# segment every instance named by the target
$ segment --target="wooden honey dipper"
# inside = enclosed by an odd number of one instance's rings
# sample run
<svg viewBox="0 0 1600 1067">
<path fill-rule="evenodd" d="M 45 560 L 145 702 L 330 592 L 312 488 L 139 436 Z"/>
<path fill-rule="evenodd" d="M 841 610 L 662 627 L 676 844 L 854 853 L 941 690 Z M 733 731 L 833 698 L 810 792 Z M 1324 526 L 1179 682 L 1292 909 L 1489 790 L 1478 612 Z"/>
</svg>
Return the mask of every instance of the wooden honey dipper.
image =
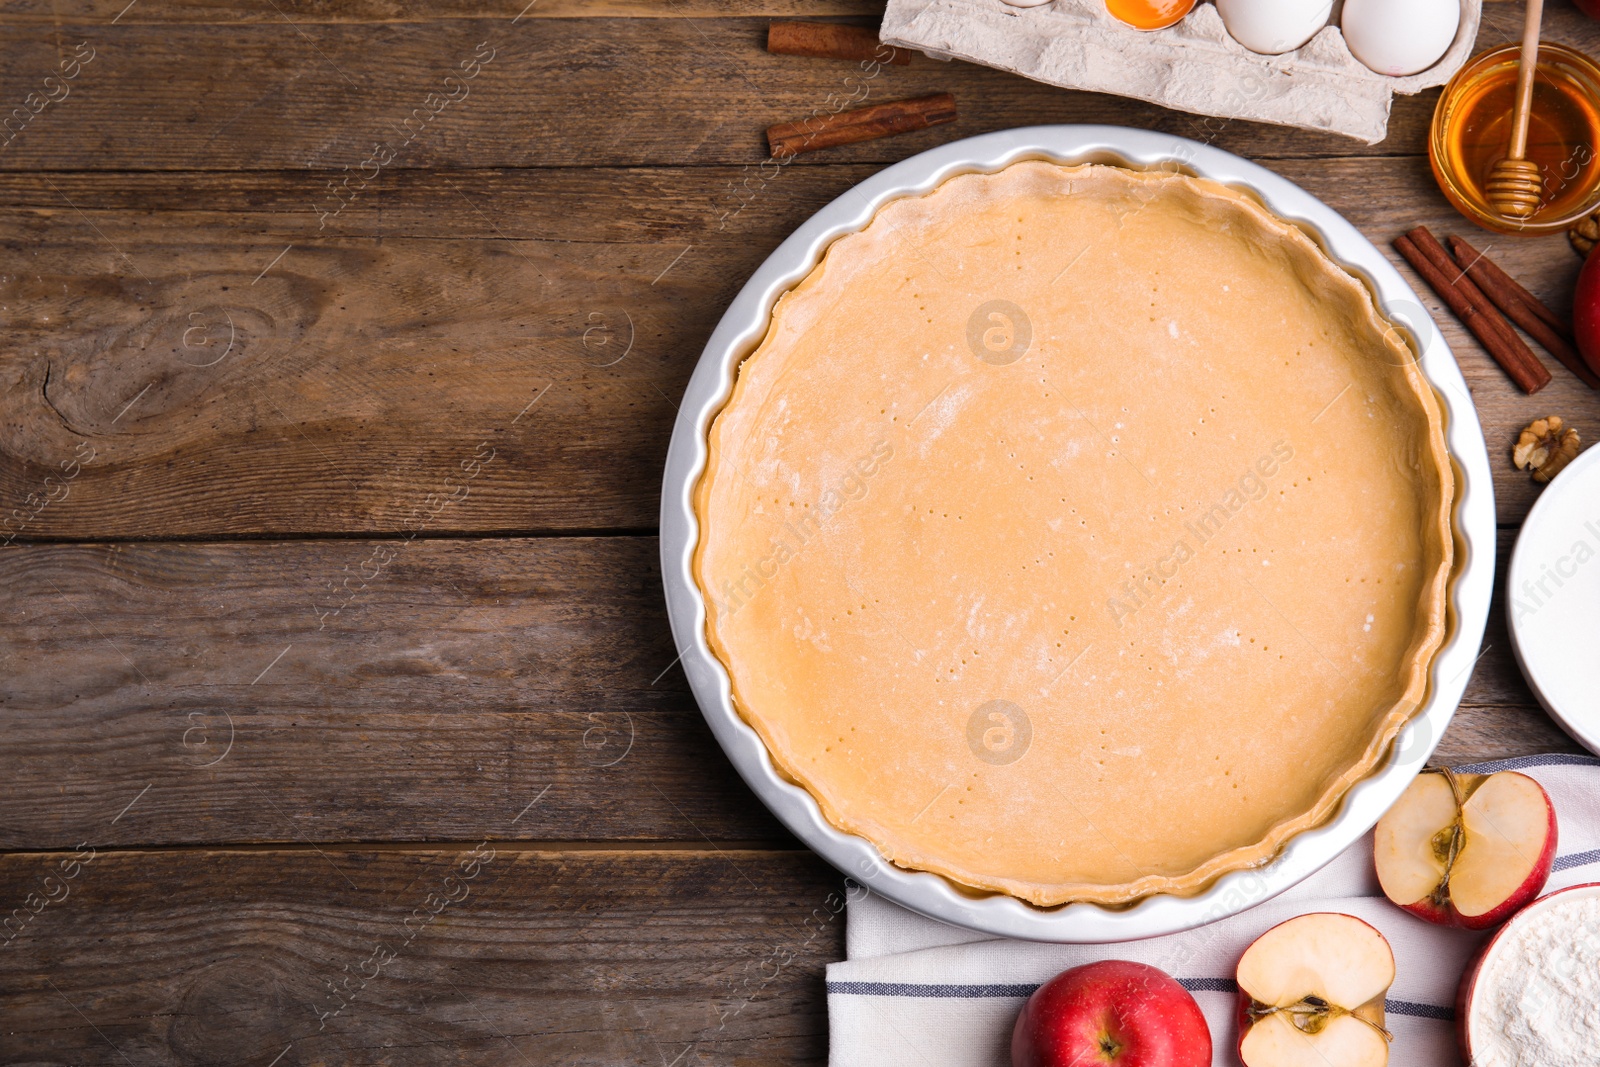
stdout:
<svg viewBox="0 0 1600 1067">
<path fill-rule="evenodd" d="M 1531 116 L 1532 97 L 1538 57 L 1543 0 L 1527 0 L 1516 95 L 1508 157 L 1497 162 L 1491 169 L 1484 192 L 1490 206 L 1503 216 L 1518 219 L 1530 218 L 1541 205 L 1543 197 L 1543 180 L 1541 167 L 1537 162 L 1526 158 L 1526 148 Z"/>
</svg>

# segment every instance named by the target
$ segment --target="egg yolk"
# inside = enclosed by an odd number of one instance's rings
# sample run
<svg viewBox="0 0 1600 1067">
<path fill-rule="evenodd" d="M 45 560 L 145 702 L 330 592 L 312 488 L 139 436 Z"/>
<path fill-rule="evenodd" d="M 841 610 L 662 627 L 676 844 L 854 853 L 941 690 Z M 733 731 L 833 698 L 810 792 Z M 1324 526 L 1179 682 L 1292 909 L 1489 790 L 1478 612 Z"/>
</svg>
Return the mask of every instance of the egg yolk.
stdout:
<svg viewBox="0 0 1600 1067">
<path fill-rule="evenodd" d="M 1165 28 L 1179 22 L 1195 5 L 1196 0 L 1105 0 L 1110 14 L 1127 24 L 1141 30 L 1155 30 Z"/>
</svg>

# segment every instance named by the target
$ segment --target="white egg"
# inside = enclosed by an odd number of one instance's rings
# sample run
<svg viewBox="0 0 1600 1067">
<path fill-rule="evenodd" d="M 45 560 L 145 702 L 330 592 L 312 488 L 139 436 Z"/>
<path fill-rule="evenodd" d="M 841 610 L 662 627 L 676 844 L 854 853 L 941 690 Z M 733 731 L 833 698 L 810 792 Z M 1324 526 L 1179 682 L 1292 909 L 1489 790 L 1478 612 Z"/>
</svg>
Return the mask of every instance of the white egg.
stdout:
<svg viewBox="0 0 1600 1067">
<path fill-rule="evenodd" d="M 1334 0 L 1216 0 L 1216 7 L 1230 35 L 1248 50 L 1265 54 L 1281 54 L 1301 47 L 1329 22 Z"/>
<path fill-rule="evenodd" d="M 1403 76 L 1419 73 L 1434 65 L 1450 47 L 1458 30 L 1461 14 L 1460 0 L 1346 0 L 1342 14 L 1341 27 L 1347 45 L 1354 57 L 1380 75 Z"/>
</svg>

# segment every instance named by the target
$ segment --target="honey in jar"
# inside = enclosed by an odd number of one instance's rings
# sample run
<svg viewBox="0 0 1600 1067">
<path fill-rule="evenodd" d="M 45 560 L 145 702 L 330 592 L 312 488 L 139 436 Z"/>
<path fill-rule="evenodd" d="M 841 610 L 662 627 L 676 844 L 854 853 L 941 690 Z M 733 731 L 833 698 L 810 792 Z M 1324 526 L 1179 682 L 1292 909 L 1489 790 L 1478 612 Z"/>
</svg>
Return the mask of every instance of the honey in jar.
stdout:
<svg viewBox="0 0 1600 1067">
<path fill-rule="evenodd" d="M 1490 169 L 1508 153 L 1518 71 L 1519 47 L 1509 46 L 1482 53 L 1459 71 L 1446 88 L 1435 111 L 1430 139 L 1430 161 L 1441 188 L 1457 209 L 1478 224 L 1504 233 L 1537 234 L 1565 229 L 1600 205 L 1600 88 L 1600 69 L 1586 56 L 1559 45 L 1542 42 L 1535 78 L 1526 155 L 1541 166 L 1544 188 L 1542 204 L 1528 220 L 1503 217 L 1490 205 L 1483 191 Z"/>
</svg>

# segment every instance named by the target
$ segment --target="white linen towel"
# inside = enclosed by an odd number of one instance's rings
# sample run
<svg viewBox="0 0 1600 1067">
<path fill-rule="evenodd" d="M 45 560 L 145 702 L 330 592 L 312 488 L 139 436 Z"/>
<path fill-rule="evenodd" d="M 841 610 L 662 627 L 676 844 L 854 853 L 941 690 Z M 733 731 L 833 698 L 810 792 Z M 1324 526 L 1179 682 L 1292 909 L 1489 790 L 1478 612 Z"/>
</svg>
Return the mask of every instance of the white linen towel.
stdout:
<svg viewBox="0 0 1600 1067">
<path fill-rule="evenodd" d="M 827 966 L 831 1067 L 1008 1067 L 1011 1029 L 1023 1002 L 1040 983 L 1071 967 L 1101 959 L 1129 959 L 1154 965 L 1178 978 L 1195 996 L 1210 1023 L 1216 1067 L 1237 1067 L 1235 966 L 1244 949 L 1265 930 L 1295 915 L 1320 911 L 1341 911 L 1365 919 L 1384 933 L 1396 953 L 1397 978 L 1387 997 L 1386 1024 L 1394 1035 L 1391 1063 L 1408 1067 L 1455 1067 L 1461 1062 L 1454 1034 L 1454 998 L 1463 968 L 1487 934 L 1437 927 L 1412 916 L 1384 900 L 1374 872 L 1370 833 L 1324 869 L 1286 893 L 1238 915 L 1186 933 L 1112 945 L 1064 946 L 991 938 L 917 915 L 870 893 L 854 892 L 847 908 L 846 960 Z M 1557 813 L 1559 849 L 1547 891 L 1600 879 L 1600 758 L 1551 753 L 1459 767 L 1464 772 L 1521 771 L 1537 779 L 1549 793 Z"/>
</svg>

